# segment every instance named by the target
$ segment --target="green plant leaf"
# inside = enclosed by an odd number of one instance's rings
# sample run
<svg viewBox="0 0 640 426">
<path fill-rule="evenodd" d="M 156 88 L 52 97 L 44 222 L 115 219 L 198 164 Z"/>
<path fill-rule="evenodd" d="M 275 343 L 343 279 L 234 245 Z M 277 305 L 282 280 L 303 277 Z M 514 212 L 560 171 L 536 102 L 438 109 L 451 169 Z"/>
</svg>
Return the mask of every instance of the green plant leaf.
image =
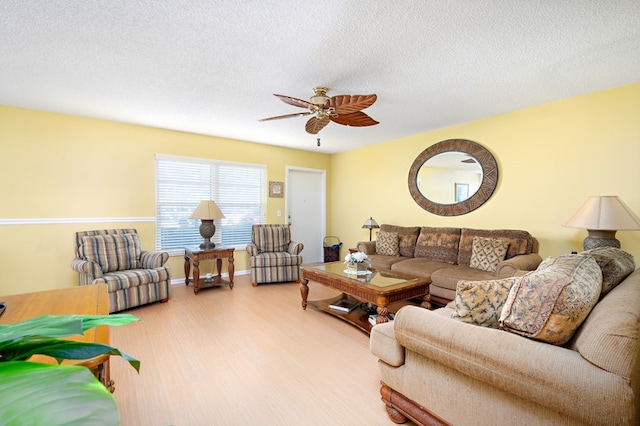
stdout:
<svg viewBox="0 0 640 426">
<path fill-rule="evenodd" d="M 105 354 L 120 356 L 129 362 L 132 367 L 139 371 L 140 364 L 138 360 L 129 356 L 110 346 L 101 344 L 57 339 L 57 337 L 65 337 L 82 334 L 86 331 L 97 326 L 115 326 L 124 325 L 139 319 L 133 315 L 129 314 L 116 314 L 112 315 L 44 315 L 13 324 L 0 324 L 0 362 L 5 362 L 19 360 L 25 360 L 36 354 L 48 355 L 54 357 L 60 362 L 64 359 L 86 359 Z"/>
<path fill-rule="evenodd" d="M 52 337 L 66 337 L 76 335 L 81 335 L 87 330 L 101 325 L 114 326 L 124 325 L 138 320 L 138 318 L 130 314 L 115 314 L 111 315 L 45 315 L 32 318 L 17 323 L 9 324 L 0 324 L 0 343 L 9 340 L 33 336 Z"/>
<path fill-rule="evenodd" d="M 117 405 L 112 395 L 91 373 L 87 368 L 78 366 L 61 366 L 53 364 L 42 364 L 24 361 L 0 362 L 0 424 L 7 426 L 29 425 L 120 425 L 120 418 Z"/>
<path fill-rule="evenodd" d="M 53 339 L 28 338 L 13 342 L 6 342 L 0 345 L 0 361 L 26 360 L 33 355 L 38 354 L 51 356 L 56 359 L 59 363 L 64 359 L 77 360 L 87 359 L 106 354 L 116 356 L 120 356 L 127 361 L 135 369 L 139 372 L 140 362 L 136 359 L 122 352 L 117 349 L 107 345 L 96 343 L 81 342 L 69 340 Z"/>
</svg>

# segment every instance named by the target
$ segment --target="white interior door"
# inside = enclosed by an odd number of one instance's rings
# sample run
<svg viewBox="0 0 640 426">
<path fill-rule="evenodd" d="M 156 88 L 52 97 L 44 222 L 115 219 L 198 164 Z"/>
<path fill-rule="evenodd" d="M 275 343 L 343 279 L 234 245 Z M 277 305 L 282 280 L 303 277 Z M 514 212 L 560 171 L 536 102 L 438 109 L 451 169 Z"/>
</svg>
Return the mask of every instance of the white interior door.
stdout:
<svg viewBox="0 0 640 426">
<path fill-rule="evenodd" d="M 290 223 L 292 240 L 303 243 L 304 247 L 302 254 L 305 264 L 324 262 L 323 239 L 325 235 L 326 211 L 326 170 L 287 167 L 285 190 L 286 194 L 285 205 L 286 223 Z"/>
</svg>

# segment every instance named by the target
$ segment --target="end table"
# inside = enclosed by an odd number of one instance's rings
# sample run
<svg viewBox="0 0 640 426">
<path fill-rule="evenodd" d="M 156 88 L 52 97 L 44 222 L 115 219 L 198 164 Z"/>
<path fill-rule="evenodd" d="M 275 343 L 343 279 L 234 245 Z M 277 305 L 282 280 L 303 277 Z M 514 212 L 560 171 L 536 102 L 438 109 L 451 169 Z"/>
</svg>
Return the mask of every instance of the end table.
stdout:
<svg viewBox="0 0 640 426">
<path fill-rule="evenodd" d="M 234 248 L 224 247 L 217 247 L 212 249 L 189 248 L 185 248 L 185 262 L 184 266 L 185 274 L 185 283 L 188 287 L 191 265 L 193 262 L 193 274 L 194 292 L 197 296 L 199 289 L 222 285 L 229 285 L 229 289 L 233 289 L 234 265 L 234 257 L 233 259 Z M 216 259 L 217 275 L 208 280 L 201 280 L 200 275 L 199 264 L 201 260 L 207 260 L 210 259 Z M 229 280 L 224 280 L 221 275 L 222 259 L 228 259 L 228 270 Z"/>
</svg>

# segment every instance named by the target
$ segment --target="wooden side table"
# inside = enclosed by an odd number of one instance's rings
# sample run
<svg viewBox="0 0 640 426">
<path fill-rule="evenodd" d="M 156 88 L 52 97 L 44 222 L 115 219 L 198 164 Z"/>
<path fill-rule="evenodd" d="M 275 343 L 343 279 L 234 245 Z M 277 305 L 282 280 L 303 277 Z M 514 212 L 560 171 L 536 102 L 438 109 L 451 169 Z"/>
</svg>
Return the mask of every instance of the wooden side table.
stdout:
<svg viewBox="0 0 640 426">
<path fill-rule="evenodd" d="M 6 311 L 0 318 L 0 325 L 22 321 L 45 314 L 58 315 L 76 314 L 81 315 L 109 315 L 109 309 L 108 291 L 106 283 L 90 285 L 7 296 L 1 296 L 0 299 L 7 303 Z M 64 365 L 80 365 L 89 368 L 102 384 L 113 393 L 115 388 L 110 376 L 110 355 L 101 355 L 90 359 L 82 360 L 63 360 Z M 86 331 L 82 336 L 76 336 L 66 337 L 66 339 L 92 343 L 110 344 L 109 331 L 108 326 L 100 326 Z M 35 362 L 55 364 L 58 362 L 54 358 L 44 355 L 35 355 L 28 359 Z"/>
<path fill-rule="evenodd" d="M 184 266 L 185 274 L 185 284 L 189 285 L 191 265 L 193 262 L 193 274 L 194 292 L 196 296 L 201 288 L 207 288 L 222 285 L 229 285 L 229 289 L 233 289 L 234 265 L 234 248 L 222 247 L 218 247 L 211 249 L 189 248 L 185 248 L 185 262 Z M 201 260 L 207 260 L 210 259 L 216 259 L 217 275 L 208 280 L 201 280 L 200 275 L 199 264 Z M 229 280 L 224 280 L 221 275 L 222 259 L 228 259 L 228 270 Z"/>
</svg>

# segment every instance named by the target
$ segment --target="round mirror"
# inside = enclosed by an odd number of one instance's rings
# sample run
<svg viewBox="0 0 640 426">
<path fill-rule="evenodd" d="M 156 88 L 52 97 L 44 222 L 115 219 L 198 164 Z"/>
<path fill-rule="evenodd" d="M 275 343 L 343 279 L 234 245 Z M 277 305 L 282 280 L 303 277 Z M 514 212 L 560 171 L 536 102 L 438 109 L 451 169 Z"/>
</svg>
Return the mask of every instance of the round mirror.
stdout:
<svg viewBox="0 0 640 426">
<path fill-rule="evenodd" d="M 437 143 L 426 149 L 417 157 L 410 168 L 408 184 L 410 193 L 419 206 L 432 213 L 443 216 L 452 216 L 465 214 L 479 207 L 490 198 L 497 184 L 497 164 L 494 157 L 487 149 L 472 141 L 461 139 L 452 139 Z"/>
</svg>

